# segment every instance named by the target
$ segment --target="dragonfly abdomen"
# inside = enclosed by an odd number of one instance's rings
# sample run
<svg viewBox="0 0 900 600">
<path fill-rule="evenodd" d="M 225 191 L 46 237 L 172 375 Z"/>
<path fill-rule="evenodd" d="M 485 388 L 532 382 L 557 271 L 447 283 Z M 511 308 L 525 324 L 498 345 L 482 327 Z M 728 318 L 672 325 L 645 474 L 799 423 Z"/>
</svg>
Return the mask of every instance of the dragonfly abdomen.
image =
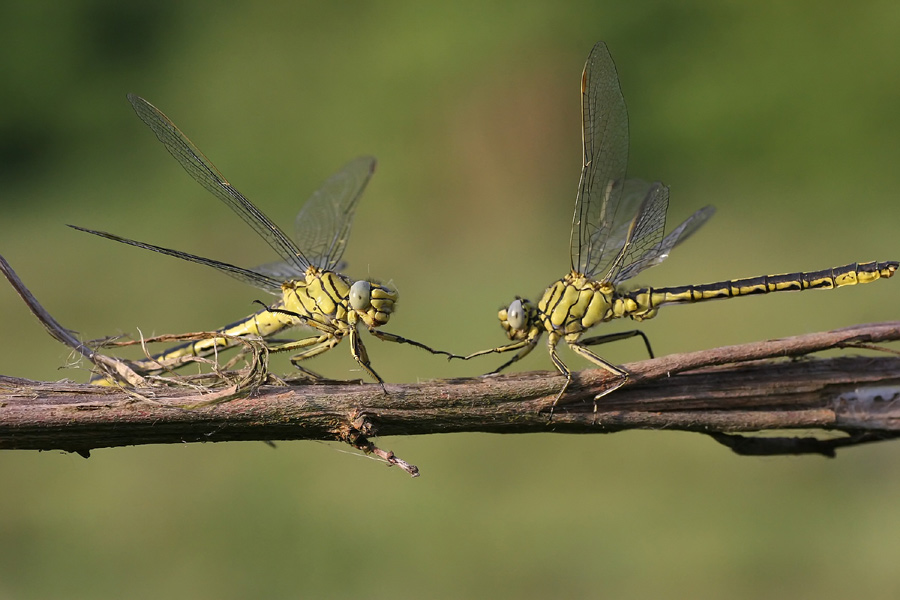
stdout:
<svg viewBox="0 0 900 600">
<path fill-rule="evenodd" d="M 660 305 L 671 303 L 688 303 L 750 295 L 786 291 L 801 291 L 809 289 L 828 289 L 871 282 L 893 276 L 900 264 L 896 261 L 857 263 L 818 271 L 771 275 L 705 284 L 663 288 L 644 288 L 621 294 L 615 298 L 616 312 L 637 320 L 652 318 Z"/>
<path fill-rule="evenodd" d="M 161 372 L 160 363 L 164 363 L 188 356 L 196 356 L 203 357 L 212 355 L 216 351 L 232 347 L 238 343 L 231 339 L 222 337 L 217 337 L 182 343 L 170 348 L 148 360 L 135 361 L 135 365 L 139 367 L 143 375 Z M 268 337 L 288 327 L 296 325 L 296 320 L 289 316 L 266 309 L 221 328 L 216 331 L 229 336 L 240 336 L 253 335 L 261 337 Z"/>
<path fill-rule="evenodd" d="M 264 338 L 271 336 L 285 329 L 303 324 L 311 319 L 319 321 L 328 327 L 338 311 L 344 313 L 339 302 L 329 304 L 325 299 L 320 303 L 330 310 L 326 319 L 314 317 L 323 315 L 317 297 L 310 295 L 308 286 L 301 281 L 287 281 L 282 285 L 283 299 L 268 309 L 264 309 L 245 318 L 220 328 L 216 331 L 234 337 L 252 335 Z M 168 361 L 187 356 L 208 356 L 219 350 L 235 346 L 236 342 L 227 338 L 211 338 L 192 342 L 188 342 L 172 347 L 153 357 L 153 361 Z"/>
</svg>

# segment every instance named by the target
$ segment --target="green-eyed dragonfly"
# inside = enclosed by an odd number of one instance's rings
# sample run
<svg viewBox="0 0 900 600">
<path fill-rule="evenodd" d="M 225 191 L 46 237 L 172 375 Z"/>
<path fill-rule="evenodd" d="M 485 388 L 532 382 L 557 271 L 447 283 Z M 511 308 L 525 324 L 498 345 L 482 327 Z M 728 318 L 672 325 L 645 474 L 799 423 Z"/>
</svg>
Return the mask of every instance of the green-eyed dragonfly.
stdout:
<svg viewBox="0 0 900 600">
<path fill-rule="evenodd" d="M 329 179 L 311 196 L 297 216 L 294 241 L 260 210 L 232 186 L 200 151 L 162 112 L 142 98 L 129 93 L 128 98 L 137 114 L 193 179 L 233 210 L 276 251 L 281 261 L 247 269 L 218 261 L 125 238 L 110 233 L 72 226 L 76 229 L 109 239 L 211 267 L 281 298 L 273 304 L 248 317 L 216 330 L 231 337 L 252 335 L 267 338 L 287 328 L 303 325 L 315 330 L 315 335 L 272 347 L 269 351 L 299 351 L 290 359 L 295 366 L 310 377 L 319 377 L 298 363 L 333 348 L 346 336 L 350 338 L 351 353 L 362 369 L 383 386 L 383 380 L 372 367 L 358 330 L 360 323 L 374 336 L 382 340 L 413 345 L 435 354 L 451 355 L 406 338 L 378 330 L 389 321 L 398 297 L 396 291 L 373 281 L 352 279 L 336 271 L 348 240 L 353 217 L 363 191 L 374 172 L 376 161 L 371 157 L 361 157 L 351 161 Z M 207 356 L 237 343 L 223 336 L 180 344 L 149 359 L 135 361 L 134 365 L 142 374 L 159 374 L 178 359 L 189 356 Z M 96 384 L 107 380 L 95 377 Z"/>
<path fill-rule="evenodd" d="M 640 330 L 582 338 L 585 332 L 597 324 L 624 317 L 639 321 L 654 317 L 662 304 L 685 303 L 782 291 L 835 288 L 891 277 L 898 268 L 898 261 L 857 263 L 820 271 L 773 275 L 682 287 L 625 289 L 619 285 L 667 258 L 671 250 L 690 236 L 714 214 L 711 205 L 700 209 L 664 237 L 669 188 L 659 182 L 650 183 L 625 178 L 629 139 L 627 113 L 615 66 L 604 42 L 596 43 L 585 64 L 582 79 L 583 168 L 577 193 L 570 240 L 571 272 L 547 288 L 537 305 L 519 296 L 506 308 L 501 309 L 498 316 L 511 344 L 467 355 L 466 359 L 487 354 L 517 351 L 516 355 L 491 373 L 498 372 L 524 357 L 535 347 L 545 330 L 548 335 L 548 348 L 553 365 L 567 380 L 553 402 L 554 408 L 572 381 L 572 373 L 557 354 L 556 347 L 563 339 L 574 352 L 612 374 L 616 378 L 595 400 L 625 384 L 628 371 L 603 359 L 587 347 L 641 335 L 651 357 L 650 343 Z"/>
</svg>

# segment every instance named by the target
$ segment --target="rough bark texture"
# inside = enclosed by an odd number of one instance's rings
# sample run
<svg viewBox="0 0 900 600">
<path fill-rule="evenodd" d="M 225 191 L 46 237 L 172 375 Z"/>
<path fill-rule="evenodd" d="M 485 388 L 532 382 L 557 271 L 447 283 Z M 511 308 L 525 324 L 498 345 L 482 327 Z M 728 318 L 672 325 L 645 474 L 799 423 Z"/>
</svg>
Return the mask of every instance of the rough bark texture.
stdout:
<svg viewBox="0 0 900 600">
<path fill-rule="evenodd" d="M 549 409 L 564 380 L 557 373 L 543 372 L 437 381 L 408 385 L 345 383 L 247 386 L 234 385 L 213 390 L 160 387 L 133 389 L 64 383 L 48 383 L 0 377 L 0 449 L 68 450 L 86 455 L 93 448 L 143 444 L 211 441 L 312 439 L 345 441 L 396 462 L 397 458 L 370 445 L 368 437 L 460 432 L 524 433 L 528 432 L 603 433 L 639 428 L 704 432 L 742 454 L 820 453 L 831 456 L 838 447 L 900 436 L 900 356 L 845 356 L 825 359 L 791 358 L 826 348 L 862 346 L 900 338 L 900 323 L 894 322 L 671 356 L 624 365 L 632 375 L 628 384 L 595 403 L 593 399 L 610 381 L 605 370 L 581 371 L 550 418 Z M 813 437 L 744 437 L 730 434 L 783 429 L 832 430 L 846 435 L 821 439 Z"/>
</svg>

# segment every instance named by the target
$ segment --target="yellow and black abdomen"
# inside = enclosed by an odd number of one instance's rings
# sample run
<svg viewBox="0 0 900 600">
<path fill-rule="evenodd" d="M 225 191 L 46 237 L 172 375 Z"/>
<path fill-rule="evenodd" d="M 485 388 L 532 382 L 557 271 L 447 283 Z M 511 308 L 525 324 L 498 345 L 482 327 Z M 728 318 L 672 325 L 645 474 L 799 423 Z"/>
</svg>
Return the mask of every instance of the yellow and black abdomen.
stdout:
<svg viewBox="0 0 900 600">
<path fill-rule="evenodd" d="M 264 309 L 252 315 L 216 330 L 216 332 L 235 337 L 250 335 L 257 336 L 264 338 L 275 334 L 284 329 L 300 323 L 297 319 L 268 309 Z M 163 361 L 175 359 L 185 356 L 208 356 L 215 351 L 233 346 L 237 343 L 227 338 L 210 338 L 177 345 L 153 357 L 154 361 Z"/>
<path fill-rule="evenodd" d="M 896 261 L 856 263 L 819 271 L 772 275 L 726 281 L 716 283 L 663 288 L 644 288 L 618 295 L 614 302 L 618 306 L 623 306 L 622 313 L 637 320 L 652 318 L 660 305 L 671 303 L 687 303 L 785 291 L 801 291 L 809 289 L 828 289 L 871 282 L 883 278 L 891 278 L 900 264 Z"/>
<path fill-rule="evenodd" d="M 216 331 L 232 337 L 251 335 L 266 338 L 288 328 L 314 321 L 325 328 L 330 328 L 335 318 L 343 318 L 346 312 L 344 308 L 346 295 L 349 288 L 341 276 L 330 272 L 325 273 L 307 274 L 306 281 L 286 281 L 282 286 L 282 301 L 272 306 L 273 310 L 265 309 L 238 321 L 220 328 Z M 208 356 L 219 350 L 234 346 L 236 341 L 226 338 L 209 338 L 175 346 L 153 357 L 154 361 L 163 361 L 175 359 L 185 356 Z"/>
<path fill-rule="evenodd" d="M 218 329 L 215 333 L 221 333 L 230 337 L 214 337 L 182 343 L 172 347 L 147 359 L 131 361 L 131 366 L 142 375 L 156 375 L 164 372 L 169 368 L 181 366 L 172 362 L 188 356 L 202 357 L 211 356 L 217 352 L 235 346 L 238 342 L 232 338 L 249 335 L 258 336 L 264 338 L 272 335 L 286 328 L 299 324 L 300 320 L 292 316 L 264 309 L 252 315 Z M 112 385 L 112 381 L 100 375 L 93 375 L 89 382 L 96 385 Z M 280 302 L 272 308 L 281 307 Z"/>
<path fill-rule="evenodd" d="M 133 361 L 132 366 L 144 375 L 157 374 L 165 370 L 160 363 L 169 363 L 186 356 L 207 357 L 219 351 L 235 346 L 238 342 L 231 338 L 250 335 L 264 338 L 274 335 L 282 330 L 300 325 L 309 320 L 312 316 L 307 309 L 307 305 L 317 310 L 318 305 L 315 299 L 309 296 L 305 282 L 301 281 L 288 281 L 283 284 L 283 298 L 270 308 L 266 308 L 214 331 L 230 337 L 214 337 L 178 344 L 152 356 L 152 358 Z M 93 377 L 90 382 L 100 384 L 109 383 L 104 377 Z M 332 317 L 319 315 L 322 323 L 330 324 Z M 330 306 L 332 312 L 337 312 L 337 306 Z"/>
</svg>

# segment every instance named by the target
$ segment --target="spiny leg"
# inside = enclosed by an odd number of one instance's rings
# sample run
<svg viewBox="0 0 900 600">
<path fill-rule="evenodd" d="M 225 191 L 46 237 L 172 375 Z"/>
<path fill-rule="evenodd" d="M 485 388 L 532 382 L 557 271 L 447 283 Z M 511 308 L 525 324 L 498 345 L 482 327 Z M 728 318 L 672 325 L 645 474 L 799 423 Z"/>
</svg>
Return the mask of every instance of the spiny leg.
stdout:
<svg viewBox="0 0 900 600">
<path fill-rule="evenodd" d="M 595 364 L 605 369 L 614 375 L 618 376 L 619 380 L 615 382 L 612 386 L 596 395 L 593 404 L 594 422 L 596 422 L 597 405 L 597 401 L 604 396 L 614 391 L 626 383 L 628 375 L 628 372 L 606 361 L 585 347 L 579 342 L 568 342 L 570 348 L 578 354 Z"/>
<path fill-rule="evenodd" d="M 293 311 L 276 307 L 272 307 L 265 305 L 262 301 L 256 300 L 253 302 L 264 307 L 267 312 L 275 314 L 281 314 L 295 318 L 300 322 L 298 323 L 323 332 L 323 333 L 328 334 L 333 333 L 334 328 L 328 325 L 324 325 L 309 317 Z"/>
<path fill-rule="evenodd" d="M 526 356 L 535 346 L 538 338 L 533 337 L 503 346 L 486 350 L 480 351 L 461 357 L 456 357 L 465 360 L 484 355 L 495 353 L 503 353 L 522 349 L 514 357 L 496 369 L 486 374 L 489 375 L 498 373 L 501 371 Z"/>
<path fill-rule="evenodd" d="M 355 325 L 350 330 L 350 338 L 351 352 L 354 358 L 361 367 L 374 379 L 380 384 L 385 394 L 387 393 L 383 379 L 377 374 L 371 366 L 366 349 L 359 334 L 358 330 Z"/>
<path fill-rule="evenodd" d="M 292 356 L 290 360 L 294 367 L 304 374 L 318 383 L 345 384 L 353 383 L 362 384 L 364 380 L 360 379 L 347 380 L 328 378 L 321 375 L 301 365 L 300 362 L 317 355 L 325 352 L 340 343 L 341 338 L 333 335 L 324 335 L 317 338 L 307 338 L 316 341 L 323 340 L 317 345 L 304 352 Z"/>
<path fill-rule="evenodd" d="M 302 348 L 309 348 L 296 356 L 301 356 L 300 360 L 317 355 L 333 347 L 339 343 L 341 338 L 329 333 L 324 333 L 318 336 L 313 336 L 292 341 L 287 342 L 283 344 L 269 348 L 269 352 L 288 352 Z"/>
<path fill-rule="evenodd" d="M 388 341 L 397 343 L 408 344 L 425 350 L 435 355 L 445 355 L 451 358 L 464 358 L 457 355 L 444 351 L 436 350 L 422 343 L 394 334 L 386 332 L 373 328 L 369 328 L 369 332 L 374 336 L 384 341 Z"/>
<path fill-rule="evenodd" d="M 558 393 L 553 402 L 550 409 L 549 421 L 552 421 L 553 413 L 560 399 L 569 386 L 572 380 L 572 373 L 557 355 L 556 347 L 561 338 L 556 332 L 551 332 L 548 337 L 548 348 L 551 360 L 557 369 L 566 379 L 565 383 Z"/>
<path fill-rule="evenodd" d="M 318 373 L 300 365 L 294 361 L 295 357 L 291 357 L 291 361 L 295 369 L 300 372 L 301 376 L 316 383 L 343 383 L 340 381 L 326 378 Z"/>
<path fill-rule="evenodd" d="M 319 336 L 310 337 L 286 343 L 269 349 L 270 352 L 287 352 L 302 348 L 306 348 L 305 350 L 290 357 L 290 361 L 297 369 L 310 378 L 316 380 L 325 380 L 320 375 L 298 364 L 302 361 L 320 354 L 334 347 L 340 342 L 340 338 L 331 334 L 326 333 Z"/>
<path fill-rule="evenodd" d="M 488 373 L 488 375 L 496 374 L 528 355 L 536 345 L 537 339 L 525 344 L 523 348 L 508 361 L 504 363 L 494 370 Z"/>
<path fill-rule="evenodd" d="M 628 331 L 591 337 L 580 340 L 578 344 L 582 346 L 594 346 L 630 338 L 631 337 L 640 336 L 643 340 L 649 356 L 651 359 L 655 357 L 648 338 L 641 329 Z"/>
<path fill-rule="evenodd" d="M 351 354 L 360 366 L 374 379 L 380 384 L 384 392 L 387 393 L 383 379 L 372 369 L 366 349 L 359 335 L 355 313 L 351 313 L 349 332 L 350 336 Z M 296 317 L 308 325 L 317 328 L 325 332 L 317 339 L 330 338 L 328 342 L 322 342 L 322 346 L 314 348 L 304 353 L 292 357 L 292 363 L 297 366 L 297 362 L 325 351 L 333 347 L 339 343 L 342 338 L 330 330 L 312 320 L 292 311 L 276 308 L 268 310 Z M 421 347 L 436 353 L 437 352 L 421 344 L 395 336 L 404 341 Z M 302 369 L 310 374 L 310 370 Z"/>
<path fill-rule="evenodd" d="M 362 384 L 363 382 L 362 378 L 348 380 L 342 379 L 335 379 L 326 377 L 312 370 L 300 365 L 295 359 L 297 358 L 293 356 L 291 361 L 294 367 L 300 372 L 301 376 L 306 378 L 317 384 L 333 384 L 337 385 L 358 384 Z"/>
</svg>

